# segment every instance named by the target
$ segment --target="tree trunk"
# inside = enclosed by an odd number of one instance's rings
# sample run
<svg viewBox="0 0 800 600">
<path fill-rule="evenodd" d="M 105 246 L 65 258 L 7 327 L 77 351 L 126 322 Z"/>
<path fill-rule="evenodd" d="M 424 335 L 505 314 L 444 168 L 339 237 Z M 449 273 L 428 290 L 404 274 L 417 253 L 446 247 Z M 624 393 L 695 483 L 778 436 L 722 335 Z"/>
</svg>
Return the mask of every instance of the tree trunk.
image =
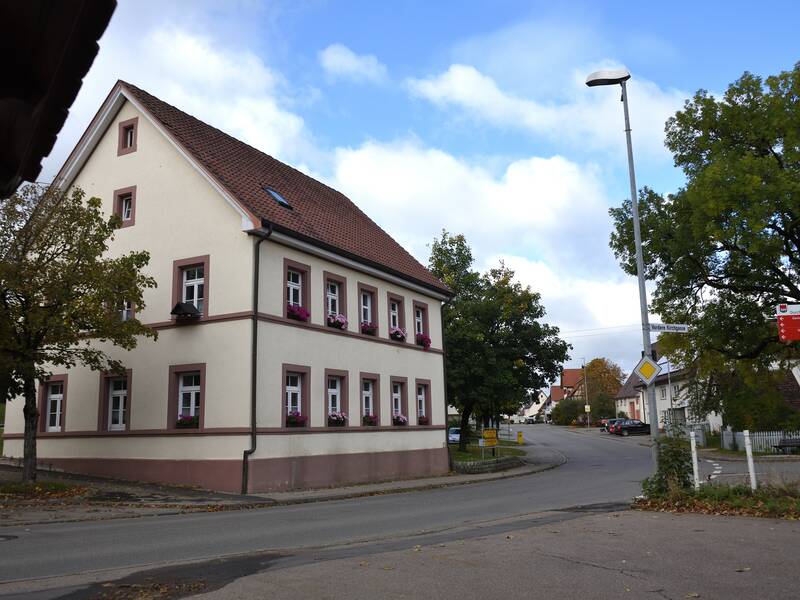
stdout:
<svg viewBox="0 0 800 600">
<path fill-rule="evenodd" d="M 23 482 L 35 482 L 37 474 L 36 468 L 37 460 L 37 452 L 36 439 L 39 422 L 39 413 L 37 404 L 34 372 L 31 368 L 28 374 L 25 375 L 23 381 L 25 405 L 23 410 L 25 426 L 24 433 L 24 453 L 22 477 Z"/>
<path fill-rule="evenodd" d="M 460 435 L 459 446 L 459 450 L 465 453 L 467 445 L 469 432 L 469 420 L 471 415 L 471 411 L 463 409 L 461 415 Z"/>
</svg>

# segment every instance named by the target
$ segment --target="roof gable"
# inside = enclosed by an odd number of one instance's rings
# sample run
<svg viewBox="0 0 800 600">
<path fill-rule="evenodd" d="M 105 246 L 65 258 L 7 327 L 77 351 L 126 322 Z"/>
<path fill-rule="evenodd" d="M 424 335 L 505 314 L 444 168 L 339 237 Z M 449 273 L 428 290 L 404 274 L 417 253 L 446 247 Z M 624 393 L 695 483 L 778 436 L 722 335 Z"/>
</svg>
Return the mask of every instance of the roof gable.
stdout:
<svg viewBox="0 0 800 600">
<path fill-rule="evenodd" d="M 271 224 L 274 229 L 288 235 L 365 263 L 444 295 L 449 295 L 449 289 L 344 195 L 295 169 L 170 105 L 129 83 L 119 82 L 123 92 L 130 95 L 162 128 L 250 214 Z M 281 205 L 265 190 L 265 186 L 277 191 L 290 205 L 291 209 Z"/>
</svg>

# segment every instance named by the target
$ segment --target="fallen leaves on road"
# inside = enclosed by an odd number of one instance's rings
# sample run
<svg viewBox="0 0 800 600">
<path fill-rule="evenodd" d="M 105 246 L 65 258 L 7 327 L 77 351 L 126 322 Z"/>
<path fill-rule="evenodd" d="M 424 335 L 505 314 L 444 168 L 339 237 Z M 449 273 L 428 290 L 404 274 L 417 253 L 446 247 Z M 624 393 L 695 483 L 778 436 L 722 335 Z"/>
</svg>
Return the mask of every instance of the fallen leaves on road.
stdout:
<svg viewBox="0 0 800 600">
<path fill-rule="evenodd" d="M 179 598 L 199 593 L 206 591 L 207 584 L 203 581 L 183 583 L 166 583 L 162 582 L 142 584 L 110 583 L 102 583 L 103 591 L 96 597 L 101 600 L 167 600 L 173 598 Z"/>
</svg>

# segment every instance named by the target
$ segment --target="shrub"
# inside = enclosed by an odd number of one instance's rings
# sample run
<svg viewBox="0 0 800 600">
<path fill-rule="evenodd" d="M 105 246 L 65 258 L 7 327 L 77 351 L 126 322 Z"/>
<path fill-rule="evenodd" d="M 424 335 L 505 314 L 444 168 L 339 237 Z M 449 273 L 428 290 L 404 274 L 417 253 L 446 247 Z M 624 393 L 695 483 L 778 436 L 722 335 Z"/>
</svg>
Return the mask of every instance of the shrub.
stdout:
<svg viewBox="0 0 800 600">
<path fill-rule="evenodd" d="M 656 473 L 642 482 L 642 492 L 648 498 L 654 498 L 661 497 L 670 493 L 691 489 L 692 485 L 692 473 L 691 452 L 689 443 L 681 437 L 662 437 L 657 440 L 658 456 L 658 465 Z"/>
</svg>

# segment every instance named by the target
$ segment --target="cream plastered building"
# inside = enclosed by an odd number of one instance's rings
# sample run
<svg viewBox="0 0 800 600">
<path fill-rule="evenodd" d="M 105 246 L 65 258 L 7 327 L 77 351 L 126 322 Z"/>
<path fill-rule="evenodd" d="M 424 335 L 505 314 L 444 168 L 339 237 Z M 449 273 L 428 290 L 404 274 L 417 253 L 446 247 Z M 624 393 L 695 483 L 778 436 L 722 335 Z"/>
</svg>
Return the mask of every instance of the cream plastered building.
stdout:
<svg viewBox="0 0 800 600">
<path fill-rule="evenodd" d="M 124 222 L 110 245 L 111 255 L 145 249 L 151 254 L 146 270 L 159 285 L 145 292 L 145 307 L 120 306 L 120 318 L 136 318 L 158 331 L 158 341 L 144 339 L 130 352 L 107 346 L 108 353 L 125 364 L 126 374 L 97 373 L 83 367 L 54 372 L 48 381 L 39 382 L 40 418 L 37 455 L 45 467 L 126 479 L 194 485 L 233 492 L 272 491 L 441 474 L 448 471 L 441 308 L 450 291 L 343 195 L 125 82 L 117 82 L 61 171 L 58 180 L 102 199 L 105 212 L 119 214 Z M 17 398 L 7 404 L 4 455 L 22 457 L 22 400 Z"/>
</svg>

